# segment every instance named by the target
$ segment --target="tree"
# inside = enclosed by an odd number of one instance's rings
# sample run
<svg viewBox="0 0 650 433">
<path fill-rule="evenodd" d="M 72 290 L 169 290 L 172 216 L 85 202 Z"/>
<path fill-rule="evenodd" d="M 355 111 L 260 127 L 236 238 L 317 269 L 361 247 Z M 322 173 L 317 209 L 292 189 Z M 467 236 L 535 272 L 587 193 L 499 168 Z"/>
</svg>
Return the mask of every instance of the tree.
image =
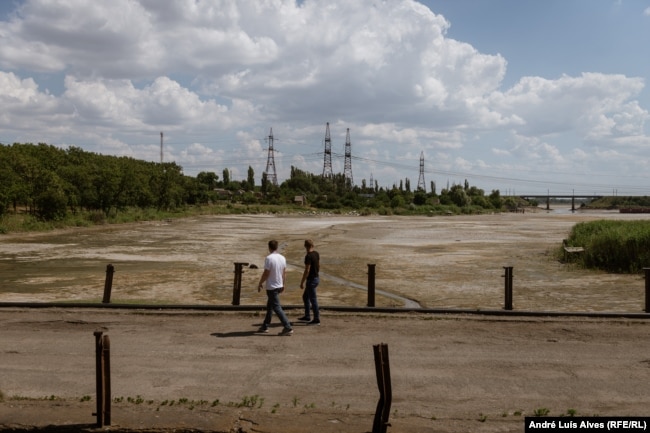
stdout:
<svg viewBox="0 0 650 433">
<path fill-rule="evenodd" d="M 471 203 L 471 199 L 467 194 L 464 188 L 459 185 L 453 185 L 449 191 L 449 195 L 451 202 L 459 207 L 463 207 L 467 206 Z"/>
<path fill-rule="evenodd" d="M 229 185 L 231 180 L 230 177 L 230 171 L 226 168 L 224 168 L 222 174 L 223 182 L 223 186 L 224 188 L 228 188 Z"/>
<path fill-rule="evenodd" d="M 489 197 L 489 200 L 492 206 L 497 209 L 501 209 L 503 206 L 503 200 L 500 195 L 500 191 L 498 190 L 492 190 L 492 191 Z"/>
<path fill-rule="evenodd" d="M 218 176 L 213 172 L 207 172 L 203 171 L 197 174 L 197 181 L 202 185 L 208 190 L 212 191 L 217 187 L 218 181 Z"/>
<path fill-rule="evenodd" d="M 247 180 L 248 188 L 246 189 L 253 190 L 254 190 L 255 186 L 254 170 L 253 169 L 250 165 L 248 168 L 248 173 Z"/>
</svg>

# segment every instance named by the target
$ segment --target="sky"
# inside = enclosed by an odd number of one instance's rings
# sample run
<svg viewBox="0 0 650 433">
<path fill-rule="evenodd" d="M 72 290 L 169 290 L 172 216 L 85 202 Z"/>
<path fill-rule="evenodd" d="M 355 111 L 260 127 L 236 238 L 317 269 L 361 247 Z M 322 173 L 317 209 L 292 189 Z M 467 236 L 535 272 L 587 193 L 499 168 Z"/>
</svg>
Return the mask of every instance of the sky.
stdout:
<svg viewBox="0 0 650 433">
<path fill-rule="evenodd" d="M 355 185 L 372 180 L 386 188 L 408 178 L 413 189 L 421 182 L 420 159 L 424 160 L 423 179 L 427 191 L 467 182 L 489 192 L 498 189 L 502 195 L 521 194 L 650 195 L 650 0 L 303 0 L 33 0 L 0 0 L 0 143 L 45 143 L 64 148 L 75 146 L 91 152 L 155 161 L 162 160 L 179 164 L 186 175 L 230 170 L 232 180 L 245 180 L 251 166 L 258 183 L 267 167 L 270 143 L 279 183 L 288 178 L 292 166 L 318 175 L 323 172 L 326 123 L 330 126 L 333 173 L 343 173 L 346 133 L 350 133 L 352 174 Z"/>
</svg>

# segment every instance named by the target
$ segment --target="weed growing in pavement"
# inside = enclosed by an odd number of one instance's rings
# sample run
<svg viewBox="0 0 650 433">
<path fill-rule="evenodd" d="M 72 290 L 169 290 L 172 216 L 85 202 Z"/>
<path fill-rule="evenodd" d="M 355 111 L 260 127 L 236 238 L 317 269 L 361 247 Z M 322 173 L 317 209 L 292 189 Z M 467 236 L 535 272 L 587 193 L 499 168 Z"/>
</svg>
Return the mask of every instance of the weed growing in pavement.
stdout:
<svg viewBox="0 0 650 433">
<path fill-rule="evenodd" d="M 242 402 L 237 403 L 233 402 L 228 403 L 228 406 L 235 407 L 247 407 L 251 408 L 256 407 L 261 408 L 264 402 L 264 398 L 260 398 L 257 394 L 252 396 L 244 396 L 241 401 Z"/>
<path fill-rule="evenodd" d="M 136 404 L 137 405 L 141 404 L 145 401 L 144 400 L 140 395 L 137 395 L 136 398 L 128 397 L 127 398 L 127 402 Z"/>
<path fill-rule="evenodd" d="M 567 411 L 567 415 L 571 417 L 573 417 L 577 415 L 577 410 L 573 409 L 568 409 Z"/>
<path fill-rule="evenodd" d="M 534 416 L 547 416 L 550 412 L 550 410 L 546 408 L 537 408 L 533 413 Z"/>
</svg>

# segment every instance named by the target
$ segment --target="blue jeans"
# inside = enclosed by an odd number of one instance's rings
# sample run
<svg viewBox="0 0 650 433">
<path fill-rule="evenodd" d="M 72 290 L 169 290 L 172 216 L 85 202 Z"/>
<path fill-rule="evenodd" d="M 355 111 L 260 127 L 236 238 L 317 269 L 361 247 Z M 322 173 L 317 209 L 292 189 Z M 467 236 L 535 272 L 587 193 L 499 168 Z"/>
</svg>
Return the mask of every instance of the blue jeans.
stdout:
<svg viewBox="0 0 650 433">
<path fill-rule="evenodd" d="M 279 289 L 274 290 L 266 290 L 267 294 L 267 303 L 266 314 L 263 325 L 264 327 L 268 327 L 270 325 L 272 317 L 272 313 L 275 312 L 284 327 L 290 330 L 292 327 L 281 306 L 279 296 Z"/>
<path fill-rule="evenodd" d="M 314 320 L 318 321 L 320 320 L 319 313 L 319 309 L 316 290 L 319 283 L 319 279 L 320 278 L 316 277 L 312 279 L 307 279 L 305 287 L 302 298 L 303 300 L 305 312 L 305 317 L 310 317 L 310 305 L 314 313 Z"/>
</svg>

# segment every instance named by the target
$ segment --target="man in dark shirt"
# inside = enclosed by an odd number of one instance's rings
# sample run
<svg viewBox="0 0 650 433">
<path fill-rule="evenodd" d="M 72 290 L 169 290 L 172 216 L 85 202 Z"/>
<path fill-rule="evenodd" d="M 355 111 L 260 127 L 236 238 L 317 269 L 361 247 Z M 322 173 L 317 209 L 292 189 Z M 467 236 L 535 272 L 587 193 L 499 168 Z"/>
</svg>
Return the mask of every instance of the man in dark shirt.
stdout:
<svg viewBox="0 0 650 433">
<path fill-rule="evenodd" d="M 307 239 L 304 243 L 306 253 L 304 261 L 305 267 L 301 281 L 300 286 L 303 290 L 303 294 L 302 298 L 304 303 L 305 311 L 305 315 L 297 320 L 309 322 L 306 325 L 320 325 L 320 318 L 316 290 L 319 283 L 319 253 L 314 250 L 314 243 L 311 239 Z M 314 318 L 311 321 L 310 310 L 313 309 Z"/>
</svg>

